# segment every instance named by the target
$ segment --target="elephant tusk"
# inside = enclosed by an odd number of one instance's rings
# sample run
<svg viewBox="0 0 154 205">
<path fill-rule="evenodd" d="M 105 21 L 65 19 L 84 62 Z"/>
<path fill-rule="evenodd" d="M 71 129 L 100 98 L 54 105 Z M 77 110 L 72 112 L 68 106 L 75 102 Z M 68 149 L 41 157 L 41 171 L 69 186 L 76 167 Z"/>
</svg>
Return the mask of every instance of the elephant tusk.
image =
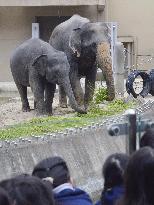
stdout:
<svg viewBox="0 0 154 205">
<path fill-rule="evenodd" d="M 73 52 L 77 57 L 80 57 L 80 53 L 76 50 L 78 49 L 76 49 L 69 44 L 69 46 Z"/>
<path fill-rule="evenodd" d="M 77 50 L 76 53 L 77 57 L 80 57 L 80 54 Z"/>
<path fill-rule="evenodd" d="M 76 53 L 76 49 L 72 47 L 71 48 L 74 54 Z"/>
<path fill-rule="evenodd" d="M 71 47 L 71 48 L 73 52 L 76 56 L 76 57 L 80 57 L 80 54 L 75 48 Z"/>
<path fill-rule="evenodd" d="M 69 46 L 73 52 L 77 57 L 80 57 L 80 53 L 73 47 L 71 45 L 69 41 Z"/>
</svg>

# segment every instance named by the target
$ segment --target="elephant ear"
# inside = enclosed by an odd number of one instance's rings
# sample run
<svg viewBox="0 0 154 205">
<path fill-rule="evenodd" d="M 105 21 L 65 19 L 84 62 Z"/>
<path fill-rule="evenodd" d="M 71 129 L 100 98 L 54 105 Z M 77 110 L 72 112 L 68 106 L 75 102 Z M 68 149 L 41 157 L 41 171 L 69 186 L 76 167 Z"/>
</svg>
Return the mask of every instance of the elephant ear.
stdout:
<svg viewBox="0 0 154 205">
<path fill-rule="evenodd" d="M 80 57 L 81 51 L 81 40 L 80 36 L 81 32 L 81 28 L 77 28 L 73 29 L 73 30 L 70 36 L 69 42 L 69 46 L 72 50 L 74 54 L 78 57 Z"/>
<path fill-rule="evenodd" d="M 42 54 L 40 55 L 34 59 L 34 62 L 32 64 L 33 68 L 34 66 L 35 68 L 41 76 L 45 76 L 46 72 L 46 69 L 48 65 L 48 59 L 47 54 Z"/>
</svg>

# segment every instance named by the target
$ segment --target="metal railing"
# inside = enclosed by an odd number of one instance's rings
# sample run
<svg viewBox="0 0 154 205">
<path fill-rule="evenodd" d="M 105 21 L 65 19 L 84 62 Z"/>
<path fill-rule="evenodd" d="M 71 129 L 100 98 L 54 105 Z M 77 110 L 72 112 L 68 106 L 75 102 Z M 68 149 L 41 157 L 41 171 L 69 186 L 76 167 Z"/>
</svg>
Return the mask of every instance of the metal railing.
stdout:
<svg viewBox="0 0 154 205">
<path fill-rule="evenodd" d="M 134 108 L 129 110 L 127 110 L 125 115 L 126 119 L 126 121 L 122 123 L 113 124 L 108 127 L 108 132 L 110 136 L 115 136 L 126 135 L 126 152 L 129 154 L 133 153 L 136 149 L 137 151 L 137 144 L 140 144 L 138 143 L 137 142 L 137 133 L 139 137 L 140 140 L 141 133 L 145 132 L 146 130 L 150 128 L 154 128 L 154 121 L 153 121 L 149 119 L 141 119 L 141 117 Z"/>
</svg>

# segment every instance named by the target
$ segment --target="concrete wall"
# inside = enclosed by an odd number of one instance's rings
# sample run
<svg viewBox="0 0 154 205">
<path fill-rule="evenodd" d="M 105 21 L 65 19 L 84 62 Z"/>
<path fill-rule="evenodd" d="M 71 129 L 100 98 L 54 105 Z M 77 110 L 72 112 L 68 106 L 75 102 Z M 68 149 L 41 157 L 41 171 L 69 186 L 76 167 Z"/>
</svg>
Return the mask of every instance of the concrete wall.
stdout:
<svg viewBox="0 0 154 205">
<path fill-rule="evenodd" d="M 36 21 L 35 20 L 35 16 L 71 16 L 76 13 L 89 18 L 93 21 L 95 21 L 103 19 L 103 15 L 102 12 L 97 13 L 97 6 L 67 7 L 53 7 L 47 6 L 49 7 L 0 7 L 0 82 L 9 81 L 13 81 L 9 66 L 9 59 L 12 52 L 14 48 L 27 39 L 31 37 L 31 24 Z"/>
<path fill-rule="evenodd" d="M 8 1 L 4 0 L 0 0 L 0 6 L 48 6 L 52 5 L 67 6 L 74 5 L 72 6 L 81 5 L 103 5 L 105 4 L 105 0 L 85 0 L 87 1 L 83 0 L 53 0 L 55 1 L 51 0 L 6 0 Z"/>
<path fill-rule="evenodd" d="M 52 156 L 62 156 L 67 162 L 70 168 L 72 176 L 78 186 L 86 190 L 90 193 L 96 198 L 96 195 L 99 195 L 101 190 L 103 186 L 103 182 L 101 174 L 102 167 L 103 163 L 107 156 L 112 153 L 119 152 L 125 152 L 125 141 L 124 137 L 112 137 L 108 135 L 107 130 L 105 124 L 101 124 L 100 126 L 98 125 L 82 129 L 78 129 L 71 131 L 66 132 L 66 134 L 62 133 L 50 136 L 34 137 L 26 139 L 20 139 L 12 142 L 6 141 L 0 142 L 0 180 L 14 176 L 21 173 L 31 173 L 35 164 L 41 160 L 47 157 Z"/>
<path fill-rule="evenodd" d="M 154 56 L 154 14 L 154 1 L 152 0 L 145 1 L 137 0 L 107 0 L 106 3 L 106 20 L 109 21 L 114 21 L 118 23 L 118 36 L 133 36 L 136 41 L 135 40 L 136 47 L 135 52 L 136 54 L 145 55 L 150 54 Z M 154 67 L 154 59 L 153 59 L 148 62 L 149 58 L 151 57 L 139 57 L 137 63 L 139 64 L 138 67 L 141 68 L 143 67 L 147 69 Z"/>
</svg>

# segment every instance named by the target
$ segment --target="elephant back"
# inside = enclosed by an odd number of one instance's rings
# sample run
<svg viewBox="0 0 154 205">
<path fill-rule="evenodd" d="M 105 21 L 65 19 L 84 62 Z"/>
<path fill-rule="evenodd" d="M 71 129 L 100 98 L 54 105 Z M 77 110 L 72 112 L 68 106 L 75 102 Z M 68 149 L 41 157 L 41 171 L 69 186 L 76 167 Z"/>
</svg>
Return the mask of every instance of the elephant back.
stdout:
<svg viewBox="0 0 154 205">
<path fill-rule="evenodd" d="M 74 29 L 80 28 L 85 24 L 89 22 L 90 22 L 89 19 L 81 17 L 80 15 L 75 14 L 69 19 L 65 21 L 57 26 L 56 26 L 51 35 L 49 42 L 54 48 L 58 50 L 63 51 L 65 52 L 69 46 L 69 39 Z"/>
</svg>

